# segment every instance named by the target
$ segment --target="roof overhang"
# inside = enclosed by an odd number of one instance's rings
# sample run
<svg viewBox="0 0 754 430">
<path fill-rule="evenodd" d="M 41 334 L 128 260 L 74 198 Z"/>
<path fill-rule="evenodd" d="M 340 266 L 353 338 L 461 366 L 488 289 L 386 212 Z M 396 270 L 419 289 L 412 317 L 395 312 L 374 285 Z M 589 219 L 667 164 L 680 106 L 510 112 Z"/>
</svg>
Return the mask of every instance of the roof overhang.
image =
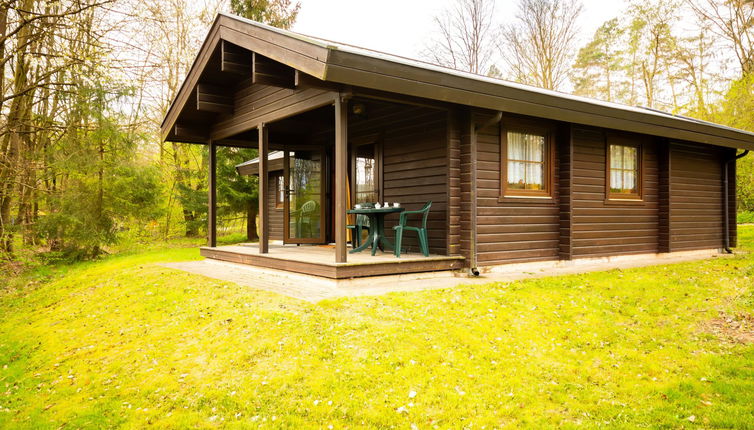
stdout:
<svg viewBox="0 0 754 430">
<path fill-rule="evenodd" d="M 237 173 L 241 175 L 259 175 L 259 158 L 254 158 L 235 166 Z M 268 155 L 268 171 L 273 172 L 283 170 L 284 151 L 271 151 Z"/>
<path fill-rule="evenodd" d="M 175 127 L 177 119 L 199 82 L 199 75 L 218 45 L 224 40 L 259 54 L 323 81 L 390 92 L 433 100 L 592 126 L 602 127 L 727 147 L 754 150 L 754 133 L 658 111 L 590 99 L 453 70 L 418 61 L 301 35 L 230 15 L 220 14 L 216 19 L 186 79 L 166 115 L 161 128 L 162 140 L 172 140 L 171 130 Z"/>
</svg>

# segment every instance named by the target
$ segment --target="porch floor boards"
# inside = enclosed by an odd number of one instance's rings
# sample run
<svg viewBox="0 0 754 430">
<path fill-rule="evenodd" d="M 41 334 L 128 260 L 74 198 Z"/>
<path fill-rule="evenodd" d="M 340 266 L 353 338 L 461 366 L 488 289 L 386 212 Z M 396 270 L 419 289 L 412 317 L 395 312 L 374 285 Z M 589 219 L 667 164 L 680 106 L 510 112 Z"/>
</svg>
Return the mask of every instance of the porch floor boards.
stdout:
<svg viewBox="0 0 754 430">
<path fill-rule="evenodd" d="M 268 254 L 259 254 L 258 244 L 253 243 L 214 247 L 201 247 L 200 254 L 207 258 L 224 261 L 318 276 L 334 279 L 439 271 L 455 270 L 463 268 L 463 257 L 434 255 L 426 257 L 418 253 L 412 254 L 402 254 L 400 258 L 395 258 L 392 253 L 378 253 L 374 257 L 366 251 L 360 253 L 348 254 L 348 263 L 335 263 L 335 249 L 331 246 L 293 245 L 276 244 L 271 242 Z"/>
</svg>

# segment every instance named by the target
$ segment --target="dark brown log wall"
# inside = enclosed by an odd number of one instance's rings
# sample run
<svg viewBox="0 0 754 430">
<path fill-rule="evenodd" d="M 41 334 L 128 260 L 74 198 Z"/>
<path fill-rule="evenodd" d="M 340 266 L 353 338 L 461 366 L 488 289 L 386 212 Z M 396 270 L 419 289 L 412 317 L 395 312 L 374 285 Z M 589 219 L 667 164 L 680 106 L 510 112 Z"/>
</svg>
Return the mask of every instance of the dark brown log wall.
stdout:
<svg viewBox="0 0 754 430">
<path fill-rule="evenodd" d="M 475 176 L 474 167 L 476 156 L 472 156 L 472 146 L 476 148 L 476 144 L 472 145 L 472 140 L 476 138 L 473 129 L 473 118 L 470 111 L 464 110 L 457 113 L 457 125 L 460 138 L 459 146 L 460 152 L 458 162 L 460 167 L 459 172 L 459 178 L 460 206 L 458 210 L 460 218 L 460 237 L 459 242 L 461 255 L 466 259 L 465 264 L 470 267 L 473 263 L 476 251 L 476 243 L 473 237 L 475 233 L 472 195 L 472 189 L 475 185 Z"/>
<path fill-rule="evenodd" d="M 482 266 L 532 261 L 555 260 L 559 259 L 560 215 L 557 174 L 553 178 L 553 198 L 548 200 L 525 198 L 515 198 L 501 199 L 500 168 L 501 150 L 499 125 L 496 124 L 477 131 L 477 167 L 476 171 L 477 203 L 477 245 L 478 265 Z M 490 116 L 480 116 L 474 121 L 478 124 L 483 124 Z M 555 173 L 558 168 L 557 145 L 556 146 Z"/>
<path fill-rule="evenodd" d="M 575 125 L 564 125 L 559 128 L 556 141 L 555 199 L 549 204 L 500 197 L 500 159 L 499 126 L 495 125 L 478 131 L 473 138 L 463 139 L 461 121 L 456 127 L 461 138 L 457 157 L 450 151 L 450 160 L 458 159 L 460 170 L 450 169 L 451 177 L 456 173 L 460 180 L 460 241 L 462 250 L 473 246 L 471 232 L 464 229 L 464 218 L 470 226 L 471 205 L 464 205 L 464 196 L 468 200 L 474 186 L 477 195 L 476 246 L 479 266 L 534 261 L 719 248 L 723 245 L 723 195 L 722 168 L 724 159 L 734 156 L 732 150 L 702 144 L 672 143 L 655 137 Z M 607 149 L 610 141 L 621 139 L 642 144 L 642 201 L 624 202 L 606 199 Z M 475 114 L 474 123 L 483 123 L 490 115 Z M 468 174 L 471 163 L 476 163 L 475 178 Z M 735 242 L 735 223 L 731 220 L 731 237 Z M 474 145 L 477 149 L 474 158 L 470 152 Z M 731 183 L 730 189 L 733 194 L 735 189 Z"/>
<path fill-rule="evenodd" d="M 663 253 L 672 252 L 672 248 L 670 238 L 670 211 L 670 179 L 671 173 L 670 162 L 670 145 L 667 139 L 660 139 L 658 142 L 658 252 Z"/>
<path fill-rule="evenodd" d="M 572 225 L 573 231 L 572 241 L 574 258 L 658 252 L 658 176 L 657 145 L 650 137 L 639 135 L 621 135 L 631 141 L 642 144 L 643 198 L 641 202 L 622 202 L 606 200 L 606 156 L 607 140 L 611 136 L 608 132 L 598 129 L 576 127 L 573 133 L 573 215 Z"/>
<path fill-rule="evenodd" d="M 737 208 L 738 210 L 736 194 L 737 185 L 736 178 L 736 162 L 729 163 L 728 176 L 729 215 L 729 233 L 730 241 L 729 245 L 732 247 L 738 247 L 737 222 Z M 725 149 L 723 152 L 723 158 L 722 163 L 732 159 L 736 156 L 737 151 L 732 149 Z"/>
<path fill-rule="evenodd" d="M 573 203 L 572 199 L 573 179 L 573 127 L 570 125 L 561 125 L 558 131 L 556 145 L 559 158 L 559 167 L 556 173 L 558 179 L 559 191 L 559 218 L 560 222 L 559 229 L 559 259 L 564 260 L 571 260 L 573 257 L 572 236 L 573 232 Z"/>
<path fill-rule="evenodd" d="M 448 228 L 447 255 L 461 255 L 461 192 L 461 140 L 460 119 L 458 111 L 449 111 L 448 116 L 448 153 L 447 157 L 448 179 Z"/>
<path fill-rule="evenodd" d="M 429 224 L 431 253 L 469 256 L 475 248 L 478 267 L 509 263 L 714 248 L 723 245 L 722 161 L 733 151 L 707 145 L 670 142 L 644 135 L 622 133 L 591 127 L 563 124 L 557 127 L 554 162 L 553 199 L 501 198 L 499 124 L 474 131 L 474 125 L 485 124 L 493 115 L 382 102 L 367 101 L 368 117 L 350 119 L 349 140 L 372 138 L 381 141 L 383 154 L 382 174 L 383 200 L 402 203 L 407 209 L 418 209 L 428 200 L 434 201 Z M 613 134 L 642 144 L 642 202 L 617 202 L 606 199 L 606 149 Z M 274 183 L 271 179 L 269 192 L 271 239 L 282 239 L 283 211 L 274 207 Z M 417 253 L 419 244 L 410 232 L 404 242 Z M 398 216 L 388 216 L 386 228 L 390 237 Z M 329 139 L 329 132 L 326 126 L 321 135 Z M 735 240 L 735 223 L 730 229 Z"/>
<path fill-rule="evenodd" d="M 673 251 L 700 249 L 719 248 L 723 246 L 723 201 L 722 162 L 725 151 L 713 146 L 694 144 L 684 144 L 672 142 L 670 150 L 671 168 L 670 205 L 671 245 Z"/>
</svg>

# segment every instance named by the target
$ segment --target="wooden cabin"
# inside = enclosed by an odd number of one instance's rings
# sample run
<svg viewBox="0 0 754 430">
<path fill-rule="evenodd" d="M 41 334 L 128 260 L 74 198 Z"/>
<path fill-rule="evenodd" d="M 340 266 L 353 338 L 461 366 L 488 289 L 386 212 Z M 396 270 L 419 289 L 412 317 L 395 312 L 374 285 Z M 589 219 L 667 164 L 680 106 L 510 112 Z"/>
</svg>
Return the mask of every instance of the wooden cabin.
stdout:
<svg viewBox="0 0 754 430">
<path fill-rule="evenodd" d="M 210 145 L 209 244 L 201 250 L 206 257 L 334 278 L 430 271 L 467 269 L 474 273 L 513 263 L 566 262 L 577 259 L 728 249 L 736 244 L 735 162 L 738 150 L 754 149 L 754 134 L 652 109 L 608 103 L 443 68 L 414 60 L 309 37 L 222 13 L 217 17 L 189 73 L 162 124 L 162 140 Z M 215 221 L 215 156 L 217 146 L 255 147 L 260 157 L 238 167 L 239 174 L 259 174 L 259 243 L 217 248 Z M 407 236 L 407 256 L 349 254 L 346 210 L 361 201 L 398 202 L 407 209 L 417 209 L 430 199 L 429 234 L 430 258 L 419 254 L 415 237 Z M 305 227 L 292 218 L 304 200 L 309 203 Z M 386 219 L 388 232 L 398 216 Z"/>
</svg>

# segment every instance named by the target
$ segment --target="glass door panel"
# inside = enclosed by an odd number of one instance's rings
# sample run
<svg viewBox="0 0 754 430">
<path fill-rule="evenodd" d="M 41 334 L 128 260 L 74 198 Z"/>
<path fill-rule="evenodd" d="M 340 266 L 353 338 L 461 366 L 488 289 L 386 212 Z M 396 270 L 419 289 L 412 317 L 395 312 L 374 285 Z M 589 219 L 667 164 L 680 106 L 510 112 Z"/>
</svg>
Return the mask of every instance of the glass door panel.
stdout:
<svg viewBox="0 0 754 430">
<path fill-rule="evenodd" d="M 311 150 L 286 151 L 284 162 L 285 189 L 284 214 L 284 243 L 324 243 L 325 226 L 324 221 L 324 155 L 322 150 L 318 148 Z"/>
<path fill-rule="evenodd" d="M 351 174 L 350 175 L 350 197 L 352 198 L 351 205 L 362 203 L 376 203 L 381 201 L 380 194 L 380 146 L 376 143 L 352 143 L 350 147 Z M 360 224 L 366 227 L 370 227 L 367 217 L 363 215 L 349 215 L 348 220 L 349 224 Z M 369 231 L 365 228 L 362 232 L 362 242 Z M 349 236 L 349 241 L 354 239 Z M 349 235 L 353 233 L 350 229 Z"/>
<path fill-rule="evenodd" d="M 376 145 L 371 144 L 356 146 L 354 149 L 353 165 L 354 187 L 354 203 L 377 202 L 380 200 L 378 184 L 378 172 L 376 150 Z"/>
</svg>

